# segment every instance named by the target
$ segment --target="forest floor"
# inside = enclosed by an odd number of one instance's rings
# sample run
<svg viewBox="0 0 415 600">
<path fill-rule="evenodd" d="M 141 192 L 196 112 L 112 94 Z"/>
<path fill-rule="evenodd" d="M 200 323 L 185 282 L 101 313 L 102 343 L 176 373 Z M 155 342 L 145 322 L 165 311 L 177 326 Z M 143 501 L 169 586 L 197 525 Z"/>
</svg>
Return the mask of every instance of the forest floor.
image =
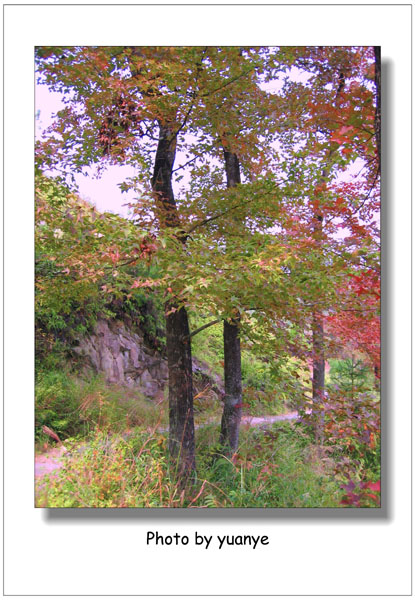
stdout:
<svg viewBox="0 0 415 600">
<path fill-rule="evenodd" d="M 47 474 L 56 472 L 63 467 L 63 463 L 62 458 L 67 451 L 66 446 L 62 445 L 45 452 L 35 454 L 35 477 L 37 481 Z M 252 416 L 248 415 L 243 416 L 240 424 L 252 427 L 266 426 L 275 422 L 282 421 L 295 420 L 299 417 L 297 411 L 293 411 L 288 413 L 277 415 Z M 213 422 L 213 421 L 199 425 L 196 425 L 196 428 L 202 427 Z M 164 428 L 157 428 L 163 431 L 167 430 Z"/>
</svg>

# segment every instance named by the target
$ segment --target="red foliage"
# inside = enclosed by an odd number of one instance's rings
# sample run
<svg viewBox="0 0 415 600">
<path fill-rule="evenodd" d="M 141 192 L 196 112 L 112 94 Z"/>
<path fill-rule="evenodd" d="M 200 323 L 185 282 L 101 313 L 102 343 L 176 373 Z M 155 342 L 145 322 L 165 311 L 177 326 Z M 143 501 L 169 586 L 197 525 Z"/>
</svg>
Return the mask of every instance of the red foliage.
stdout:
<svg viewBox="0 0 415 600">
<path fill-rule="evenodd" d="M 375 482 L 354 482 L 350 479 L 348 483 L 341 486 L 346 492 L 341 501 L 340 504 L 344 506 L 365 507 L 380 507 L 380 480 Z M 373 490 L 376 493 L 372 493 L 367 490 Z"/>
</svg>

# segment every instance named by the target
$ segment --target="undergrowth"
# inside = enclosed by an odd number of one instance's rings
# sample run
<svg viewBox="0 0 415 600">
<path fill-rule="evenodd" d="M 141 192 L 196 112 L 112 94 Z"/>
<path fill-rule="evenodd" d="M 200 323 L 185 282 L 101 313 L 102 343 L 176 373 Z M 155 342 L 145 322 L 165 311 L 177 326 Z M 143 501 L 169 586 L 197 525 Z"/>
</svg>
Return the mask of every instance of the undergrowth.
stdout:
<svg viewBox="0 0 415 600">
<path fill-rule="evenodd" d="M 96 432 L 87 445 L 81 447 L 75 442 L 64 442 L 69 450 L 64 467 L 55 475 L 44 476 L 37 484 L 37 506 L 60 507 L 197 507 L 201 508 L 272 507 L 318 507 L 339 506 L 341 490 L 330 468 L 310 453 L 310 440 L 300 426 L 281 424 L 266 431 L 242 428 L 240 450 L 231 460 L 218 454 L 217 441 L 218 425 L 209 425 L 198 430 L 196 435 L 198 479 L 184 490 L 177 485 L 166 461 L 167 443 L 165 434 L 136 429 L 127 437 L 110 435 L 106 432 Z"/>
<path fill-rule="evenodd" d="M 380 501 L 380 460 L 379 403 L 366 395 L 348 399 L 343 392 L 331 390 L 330 404 L 325 407 L 324 428 L 321 433 L 324 445 L 316 445 L 313 420 L 305 412 L 302 423 L 279 422 L 264 430 L 241 425 L 239 452 L 230 459 L 222 455 L 218 443 L 220 418 L 223 406 L 218 394 L 206 390 L 203 376 L 197 384 L 195 396 L 196 449 L 197 479 L 184 489 L 178 485 L 167 459 L 168 402 L 165 396 L 151 402 L 132 389 L 105 383 L 103 377 L 94 375 L 81 376 L 64 368 L 52 368 L 49 363 L 46 368 L 38 370 L 36 381 L 36 439 L 38 448 L 45 449 L 51 442 L 42 431 L 45 425 L 59 435 L 67 450 L 62 470 L 38 479 L 36 487 L 36 505 L 42 507 L 149 507 L 194 508 L 282 507 L 286 508 L 355 506 L 376 508 Z M 245 377 L 251 378 L 251 385 L 244 388 L 244 414 L 270 414 L 283 411 L 290 403 L 278 403 L 260 379 L 255 380 L 258 365 L 253 361 L 245 370 Z M 271 367 L 266 371 L 271 378 Z"/>
<path fill-rule="evenodd" d="M 88 378 L 82 378 L 64 370 L 39 372 L 35 387 L 35 433 L 37 442 L 41 442 L 46 440 L 43 430 L 44 425 L 51 429 L 62 439 L 69 437 L 83 438 L 98 428 L 114 432 L 122 432 L 131 428 L 145 424 L 150 427 L 156 423 L 167 424 L 168 420 L 167 402 L 163 397 L 157 402 L 152 402 L 145 398 L 135 390 L 120 386 L 107 384 L 102 376 L 90 374 Z"/>
</svg>

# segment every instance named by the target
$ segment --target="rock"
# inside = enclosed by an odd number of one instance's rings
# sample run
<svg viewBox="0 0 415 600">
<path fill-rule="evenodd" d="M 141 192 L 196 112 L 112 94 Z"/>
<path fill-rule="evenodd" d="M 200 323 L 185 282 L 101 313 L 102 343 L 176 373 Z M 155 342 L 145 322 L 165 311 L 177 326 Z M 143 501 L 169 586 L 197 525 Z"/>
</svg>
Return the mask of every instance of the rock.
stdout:
<svg viewBox="0 0 415 600">
<path fill-rule="evenodd" d="M 145 346 L 143 337 L 138 330 L 127 329 L 121 321 L 109 321 L 99 320 L 96 324 L 93 332 L 77 339 L 78 345 L 73 349 L 76 353 L 84 358 L 95 371 L 104 373 L 108 383 L 119 384 L 137 388 L 144 396 L 153 398 L 163 392 L 168 377 L 166 361 L 151 349 Z"/>
<path fill-rule="evenodd" d="M 99 373 L 104 373 L 108 383 L 125 385 L 136 389 L 150 400 L 162 397 L 165 388 L 168 384 L 168 369 L 166 359 L 157 351 L 147 346 L 144 341 L 144 337 L 138 328 L 128 327 L 120 321 L 111 321 L 99 320 L 91 334 L 77 338 L 78 345 L 72 349 L 82 357 L 85 363 Z M 193 363 L 195 393 L 199 392 L 199 388 L 208 386 L 217 396 L 222 397 L 224 393 L 222 379 L 210 371 L 208 364 L 194 358 Z"/>
<path fill-rule="evenodd" d="M 224 394 L 225 394 L 224 385 L 222 378 L 215 374 L 206 362 L 193 358 L 192 361 L 193 377 L 198 388 L 199 387 L 205 386 L 209 385 L 211 390 L 220 398 L 223 398 Z"/>
</svg>

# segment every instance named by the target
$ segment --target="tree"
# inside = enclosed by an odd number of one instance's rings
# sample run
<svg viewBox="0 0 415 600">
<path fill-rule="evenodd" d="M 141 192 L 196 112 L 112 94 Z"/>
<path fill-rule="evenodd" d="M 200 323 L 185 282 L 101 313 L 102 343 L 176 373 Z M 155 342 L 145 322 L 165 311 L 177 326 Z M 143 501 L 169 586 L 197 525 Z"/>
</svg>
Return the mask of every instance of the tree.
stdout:
<svg viewBox="0 0 415 600">
<path fill-rule="evenodd" d="M 378 201 L 374 129 L 366 126 L 374 116 L 371 51 L 360 48 L 232 48 L 53 47 L 37 49 L 40 76 L 53 89 L 64 93 L 66 106 L 37 149 L 41 169 L 53 168 L 62 178 L 95 166 L 99 171 L 111 163 L 135 166 L 137 175 L 122 183 L 122 189 L 134 189 L 139 197 L 133 209 L 133 235 L 108 237 L 111 243 L 102 249 L 101 264 L 91 252 L 69 267 L 102 284 L 103 291 L 114 290 L 121 280 L 132 291 L 157 286 L 165 305 L 169 375 L 170 432 L 169 448 L 183 482 L 195 471 L 191 344 L 188 315 L 191 311 L 224 321 L 225 379 L 229 382 L 220 438 L 236 450 L 241 398 L 240 373 L 240 342 L 257 343 L 278 358 L 293 355 L 305 360 L 315 348 L 315 396 L 323 387 L 325 346 L 323 340 L 327 318 L 357 307 L 344 283 L 350 274 L 360 275 L 361 263 L 376 262 L 365 253 L 374 251 L 369 241 L 377 232 L 371 221 Z M 156 280 L 129 274 L 123 266 L 135 266 L 140 259 L 152 259 L 160 274 Z M 357 159 L 365 161 L 365 171 L 355 185 L 336 180 Z M 187 169 L 190 179 L 184 191 L 173 193 L 173 185 Z M 279 78 L 282 84 L 278 93 L 265 92 L 264 85 Z M 117 283 L 101 282 L 106 269 L 117 270 Z M 303 69 L 307 77 L 302 81 L 293 81 L 292 67 Z M 175 165 L 177 148 L 187 153 L 185 164 Z M 340 240 L 338 234 L 342 228 L 348 231 Z"/>
<path fill-rule="evenodd" d="M 330 374 L 332 380 L 335 385 L 339 386 L 340 390 L 348 394 L 351 400 L 355 400 L 358 393 L 366 390 L 367 388 L 369 371 L 367 366 L 363 362 L 363 361 L 352 354 L 350 357 L 337 362 L 333 367 Z"/>
<path fill-rule="evenodd" d="M 376 108 L 374 124 L 376 140 L 377 155 L 378 159 L 379 173 L 381 169 L 381 49 L 378 45 L 374 47 L 375 65 L 375 75 L 376 97 Z"/>
<path fill-rule="evenodd" d="M 151 182 L 152 193 L 144 210 L 154 210 L 160 231 L 171 232 L 172 239 L 184 245 L 185 237 L 178 231 L 180 224 L 172 187 L 172 177 L 177 139 L 194 105 L 200 56 L 197 49 L 155 49 L 131 47 L 110 48 L 38 48 L 39 71 L 52 89 L 69 93 L 68 107 L 59 113 L 57 122 L 50 130 L 48 139 L 38 146 L 42 167 L 60 167 L 64 173 L 71 170 L 82 171 L 83 167 L 103 162 L 131 163 L 140 168 L 142 180 L 152 164 L 149 158 L 155 140 L 157 145 Z M 179 478 L 185 481 L 195 468 L 191 351 L 187 313 L 183 305 L 178 305 L 172 294 L 166 301 L 166 341 L 169 372 L 169 392 L 170 414 L 169 445 L 171 457 L 175 461 Z M 153 137 L 158 126 L 158 138 Z"/>
<path fill-rule="evenodd" d="M 239 328 L 239 315 L 237 309 L 235 309 L 235 316 L 229 320 L 224 321 L 223 337 L 224 341 L 224 372 L 225 388 L 224 407 L 221 424 L 220 443 L 233 454 L 238 449 L 239 431 L 242 413 L 242 383 L 241 360 L 241 348 Z M 224 154 L 227 184 L 228 187 L 234 187 L 241 183 L 239 163 L 237 155 L 224 148 Z"/>
<path fill-rule="evenodd" d="M 316 174 L 318 181 L 314 188 L 314 198 L 310 199 L 312 230 L 318 245 L 322 247 L 327 220 L 332 221 L 337 217 L 328 215 L 330 182 L 334 180 L 337 172 L 345 169 L 350 162 L 360 156 L 366 160 L 368 164 L 373 163 L 373 149 L 372 134 L 367 128 L 367 122 L 374 119 L 372 91 L 368 88 L 367 75 L 370 71 L 370 52 L 361 48 L 310 48 L 298 50 L 295 64 L 305 70 L 309 75 L 301 93 L 305 115 L 305 129 L 313 133 L 313 137 L 306 143 L 306 150 L 302 147 L 301 154 L 308 157 L 313 156 L 315 164 L 322 164 L 320 177 Z M 324 390 L 324 319 L 322 313 L 323 305 L 320 310 L 314 310 L 312 320 L 313 342 L 313 397 L 316 403 L 320 401 Z M 355 204 L 360 217 L 365 216 L 361 210 L 373 191 L 373 184 L 367 184 L 363 178 L 363 184 L 366 188 L 362 204 Z M 343 211 L 337 218 L 339 228 L 350 227 Z M 337 200 L 340 209 L 341 199 Z"/>
<path fill-rule="evenodd" d="M 149 191 L 142 196 L 135 213 L 142 228 L 156 226 L 158 239 L 163 239 L 173 261 L 181 264 L 181 247 L 185 248 L 194 226 L 186 227 L 178 212 L 172 185 L 176 146 L 189 121 L 197 131 L 205 118 L 215 121 L 211 106 L 225 99 L 230 87 L 237 83 L 239 92 L 246 89 L 245 75 L 253 72 L 255 65 L 232 62 L 234 50 L 186 48 L 149 48 L 127 47 L 103 48 L 99 47 L 51 48 L 42 47 L 37 50 L 39 70 L 45 81 L 53 89 L 67 94 L 67 107 L 59 113 L 56 123 L 50 128 L 47 138 L 37 146 L 39 162 L 43 168 L 60 169 L 63 176 L 83 171 L 86 167 L 97 164 L 100 170 L 107 163 L 132 164 L 140 169 L 137 181 Z M 166 313 L 167 353 L 169 366 L 170 436 L 169 448 L 172 458 L 177 459 L 179 476 L 184 479 L 194 468 L 194 438 L 190 334 L 186 307 L 189 303 L 185 295 L 178 294 L 185 278 L 181 278 L 167 287 Z M 222 74 L 232 65 L 230 78 L 223 82 Z M 213 69 L 205 69 L 203 62 L 208 54 Z M 148 189 L 149 173 L 152 169 L 151 190 Z M 131 180 L 124 185 L 124 189 L 137 183 Z M 203 151 L 203 144 L 197 151 Z"/>
<path fill-rule="evenodd" d="M 171 458 L 176 461 L 180 479 L 186 479 L 196 468 L 195 459 L 192 365 L 190 333 L 187 310 L 172 299 L 168 299 L 166 303 L 166 342 L 169 377 L 169 450 Z M 159 122 L 159 138 L 152 181 L 152 188 L 155 194 L 156 204 L 160 211 L 161 226 L 179 230 L 180 224 L 172 187 L 172 172 L 174 163 L 177 134 L 173 124 Z M 179 233 L 178 238 L 180 243 L 185 243 L 185 237 Z"/>
<path fill-rule="evenodd" d="M 252 159 L 256 146 L 251 142 L 258 137 L 258 133 L 251 123 L 254 115 L 258 113 L 259 107 L 258 99 L 265 99 L 258 87 L 255 71 L 258 66 L 258 49 L 248 49 L 245 56 L 242 48 L 211 48 L 206 51 L 205 60 L 201 70 L 201 80 L 216 80 L 213 91 L 203 94 L 205 111 L 200 122 L 196 121 L 198 128 L 202 128 L 213 141 L 209 151 L 215 156 L 220 147 L 223 151 L 227 188 L 234 188 L 241 183 L 240 163 L 236 151 L 242 152 L 247 163 Z M 231 307 L 230 311 L 222 308 L 222 317 L 224 321 L 224 359 L 225 403 L 221 426 L 220 442 L 232 453 L 237 450 L 242 407 L 241 358 L 240 335 L 240 313 L 236 307 Z M 237 204 L 233 207 L 217 208 L 218 214 L 205 217 L 201 224 L 205 226 L 222 217 L 227 219 L 229 211 L 234 211 L 234 217 L 242 206 Z M 225 247 L 229 246 L 228 234 L 221 239 L 216 236 L 210 239 L 212 244 L 223 243 Z M 194 155 L 206 159 L 206 150 L 203 146 L 193 151 Z M 240 290 L 230 287 L 228 294 L 235 298 L 239 296 Z M 192 236 L 197 228 L 197 223 L 191 230 Z M 222 300 L 219 296 L 217 304 L 223 306 Z M 256 215 L 256 207 L 254 203 L 251 207 Z M 250 146 L 246 138 L 251 140 Z M 191 288 L 195 289 L 192 281 Z"/>
</svg>

